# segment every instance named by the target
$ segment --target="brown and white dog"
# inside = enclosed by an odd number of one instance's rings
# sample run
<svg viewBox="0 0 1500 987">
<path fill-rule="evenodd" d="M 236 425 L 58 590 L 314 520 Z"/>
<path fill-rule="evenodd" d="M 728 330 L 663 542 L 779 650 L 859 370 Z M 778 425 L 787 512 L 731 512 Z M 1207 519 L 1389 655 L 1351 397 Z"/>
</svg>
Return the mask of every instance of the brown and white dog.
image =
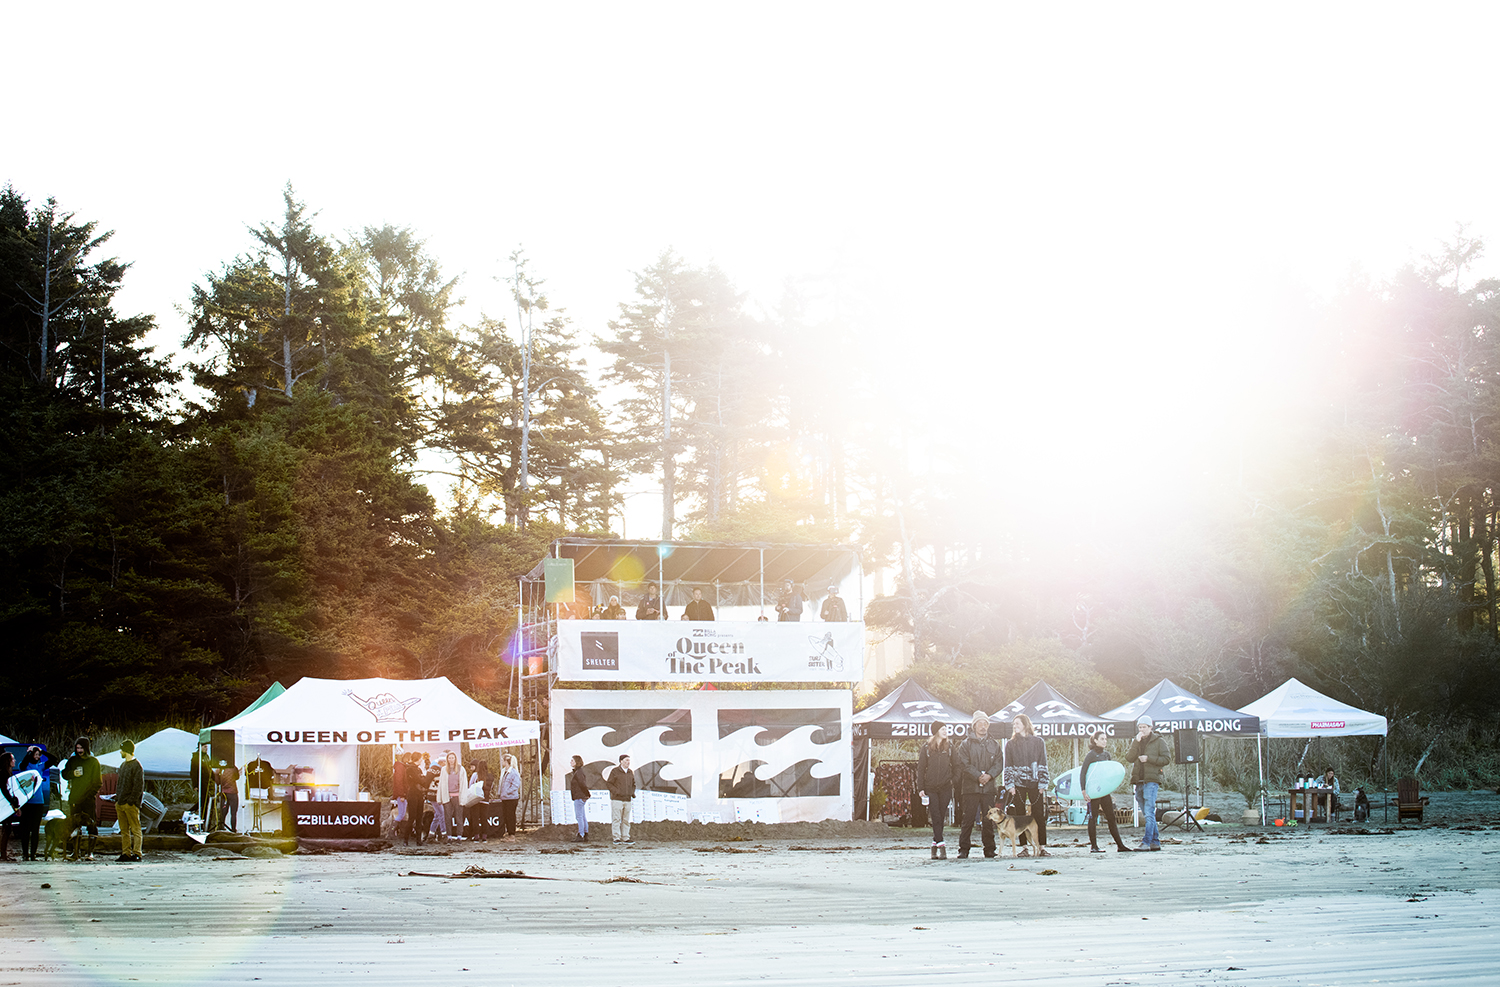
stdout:
<svg viewBox="0 0 1500 987">
<path fill-rule="evenodd" d="M 1027 835 L 1031 845 L 1040 848 L 1037 822 L 1031 816 L 1015 817 L 1006 812 L 1002 806 L 993 806 L 988 811 L 988 816 L 996 825 L 998 839 L 1006 841 L 1010 844 L 1013 856 L 1020 856 L 1019 836 L 1023 834 Z"/>
</svg>

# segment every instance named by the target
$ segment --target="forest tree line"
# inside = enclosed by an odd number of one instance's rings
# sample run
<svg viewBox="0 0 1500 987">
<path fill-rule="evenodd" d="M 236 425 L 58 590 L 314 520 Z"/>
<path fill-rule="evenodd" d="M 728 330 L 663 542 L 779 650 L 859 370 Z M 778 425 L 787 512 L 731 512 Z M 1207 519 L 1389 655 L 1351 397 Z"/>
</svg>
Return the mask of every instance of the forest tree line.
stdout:
<svg viewBox="0 0 1500 987">
<path fill-rule="evenodd" d="M 249 229 L 245 250 L 190 287 L 189 328 L 175 354 L 148 348 L 153 316 L 116 312 L 115 296 L 129 270 L 94 223 L 9 188 L 0 196 L 0 363 L 6 449 L 0 551 L 6 680 L 0 731 L 36 735 L 75 725 L 210 721 L 235 712 L 272 682 L 312 676 L 447 676 L 481 700 L 508 707 L 508 646 L 514 626 L 515 583 L 557 535 L 619 533 L 625 487 L 647 475 L 664 490 L 663 526 L 674 538 L 855 543 L 882 580 L 864 615 L 875 633 L 911 635 L 917 660 L 912 673 L 945 699 L 994 711 L 1042 677 L 1083 705 L 1103 711 L 1165 677 L 1230 707 L 1257 697 L 1291 676 L 1391 719 L 1393 752 L 1409 770 L 1430 758 L 1484 780 L 1500 776 L 1492 737 L 1500 707 L 1500 623 L 1496 609 L 1500 283 L 1465 280 L 1481 245 L 1460 235 L 1439 257 L 1377 281 L 1351 282 L 1287 365 L 1320 385 L 1266 397 L 1270 439 L 1236 442 L 1207 510 L 1181 511 L 1144 552 L 1101 543 L 1063 517 L 1011 518 L 964 476 L 964 458 L 984 454 L 880 399 L 881 351 L 861 345 L 858 322 L 813 282 L 791 283 L 772 314 L 755 312 L 725 273 L 666 252 L 636 274 L 635 290 L 607 325 L 576 328 L 521 250 L 505 263 L 513 308 L 457 324 L 459 287 L 412 229 L 383 226 L 332 236 L 288 187 L 283 215 Z M 424 482 L 452 483 L 442 510 Z M 914 444 L 942 468 L 913 468 Z"/>
</svg>

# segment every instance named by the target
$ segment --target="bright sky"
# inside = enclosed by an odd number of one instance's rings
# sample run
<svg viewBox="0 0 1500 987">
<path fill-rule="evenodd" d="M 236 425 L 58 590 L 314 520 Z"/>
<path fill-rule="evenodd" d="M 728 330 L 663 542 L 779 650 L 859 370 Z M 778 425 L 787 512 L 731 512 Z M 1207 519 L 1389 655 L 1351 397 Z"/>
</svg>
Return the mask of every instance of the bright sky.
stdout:
<svg viewBox="0 0 1500 987">
<path fill-rule="evenodd" d="M 602 330 L 639 270 L 670 244 L 693 263 L 715 262 L 762 306 L 774 306 L 786 277 L 836 274 L 851 288 L 865 331 L 891 355 L 883 393 L 967 449 L 981 482 L 1016 490 L 1034 512 L 1075 494 L 1081 506 L 1107 489 L 1144 501 L 1188 466 L 1179 441 L 1199 442 L 1278 369 L 1280 348 L 1297 340 L 1281 299 L 1326 296 L 1355 265 L 1380 275 L 1431 250 L 1462 221 L 1480 236 L 1500 231 L 1492 48 L 1500 20 L 1496 5 L 1183 5 L 605 4 L 199 3 L 22 5 L 6 11 L 9 126 L 0 180 L 116 231 L 112 252 L 134 263 L 119 308 L 155 314 L 167 349 L 185 332 L 179 313 L 195 280 L 251 246 L 245 226 L 276 219 L 288 179 L 332 235 L 386 222 L 414 227 L 462 286 L 470 310 L 508 316 L 503 259 L 518 244 L 584 333 Z"/>
</svg>

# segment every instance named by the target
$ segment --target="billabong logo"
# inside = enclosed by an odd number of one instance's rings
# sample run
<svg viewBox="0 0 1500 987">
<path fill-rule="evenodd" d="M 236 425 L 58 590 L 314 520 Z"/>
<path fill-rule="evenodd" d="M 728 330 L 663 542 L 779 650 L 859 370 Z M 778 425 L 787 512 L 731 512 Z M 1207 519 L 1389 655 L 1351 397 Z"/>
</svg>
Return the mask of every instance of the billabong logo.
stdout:
<svg viewBox="0 0 1500 987">
<path fill-rule="evenodd" d="M 380 723 L 407 722 L 406 713 L 410 707 L 421 701 L 419 697 L 405 700 L 398 700 L 389 693 L 381 693 L 367 700 L 355 696 L 351 690 L 344 690 L 343 694 L 350 697 L 352 701 L 366 710 Z"/>
</svg>

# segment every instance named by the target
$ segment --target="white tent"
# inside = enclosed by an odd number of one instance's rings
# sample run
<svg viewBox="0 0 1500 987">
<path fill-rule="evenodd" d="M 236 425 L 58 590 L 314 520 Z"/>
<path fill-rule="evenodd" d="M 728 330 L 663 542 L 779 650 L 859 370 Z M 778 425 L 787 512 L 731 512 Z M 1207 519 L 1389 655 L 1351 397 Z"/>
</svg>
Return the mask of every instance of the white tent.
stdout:
<svg viewBox="0 0 1500 987">
<path fill-rule="evenodd" d="M 1311 688 L 1295 678 L 1291 679 L 1265 696 L 1241 708 L 1240 712 L 1259 716 L 1262 737 L 1303 737 L 1387 735 L 1387 718 L 1335 700 Z"/>
<path fill-rule="evenodd" d="M 492 711 L 470 698 L 444 677 L 419 680 L 366 679 L 346 680 L 303 678 L 280 695 L 222 725 L 236 734 L 236 762 L 242 769 L 254 759 L 263 759 L 280 771 L 292 766 L 310 770 L 322 796 L 332 801 L 355 801 L 359 794 L 359 746 L 390 745 L 412 749 L 484 749 L 521 745 L 540 739 L 539 723 L 513 719 Z M 247 813 L 241 813 L 241 828 L 248 826 Z"/>
<path fill-rule="evenodd" d="M 13 745 L 18 742 L 2 734 L 0 734 L 0 745 L 7 745 L 5 744 Z"/>
<path fill-rule="evenodd" d="M 1240 712 L 1257 716 L 1260 722 L 1259 735 L 1265 738 L 1311 738 L 1318 737 L 1387 735 L 1388 723 L 1384 716 L 1365 711 L 1333 699 L 1313 689 L 1295 678 L 1290 678 L 1287 682 L 1261 698 L 1241 708 Z M 1262 825 L 1266 820 L 1264 764 L 1257 737 L 1257 756 L 1262 788 Z"/>
<path fill-rule="evenodd" d="M 269 750 L 294 746 L 396 744 L 467 744 L 472 748 L 495 748 L 523 744 L 540 738 L 540 728 L 537 722 L 516 720 L 494 712 L 469 697 L 444 677 L 420 680 L 397 680 L 378 678 L 347 680 L 303 678 L 279 696 L 223 725 L 234 730 L 237 744 Z"/>
<path fill-rule="evenodd" d="M 186 731 L 174 728 L 166 728 L 136 743 L 135 756 L 140 761 L 148 780 L 187 780 L 190 776 L 190 762 L 197 745 L 196 736 Z M 123 760 L 122 751 L 117 750 L 97 756 L 102 768 L 118 770 Z"/>
</svg>

